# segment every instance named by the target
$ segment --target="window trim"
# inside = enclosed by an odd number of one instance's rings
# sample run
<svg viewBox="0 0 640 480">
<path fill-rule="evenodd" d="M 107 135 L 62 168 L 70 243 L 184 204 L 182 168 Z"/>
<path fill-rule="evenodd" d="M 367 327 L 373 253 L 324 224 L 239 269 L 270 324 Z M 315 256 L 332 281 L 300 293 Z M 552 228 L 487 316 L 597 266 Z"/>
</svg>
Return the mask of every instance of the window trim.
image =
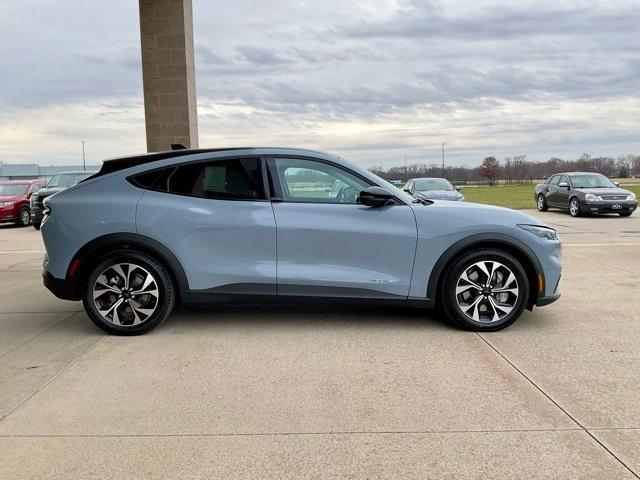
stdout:
<svg viewBox="0 0 640 480">
<path fill-rule="evenodd" d="M 350 205 L 363 206 L 359 203 L 342 203 L 314 200 L 288 200 L 284 198 L 283 192 L 275 161 L 280 158 L 285 159 L 290 159 L 303 160 L 321 163 L 335 167 L 361 180 L 370 186 L 379 186 L 360 174 L 342 165 L 332 161 L 321 158 L 308 156 L 296 155 L 285 155 L 271 154 L 266 156 L 266 161 L 274 192 L 271 201 L 281 203 L 310 204 L 337 205 Z M 407 205 L 403 202 L 401 202 L 394 194 L 393 199 L 395 203 L 388 206 L 403 205 Z"/>
<path fill-rule="evenodd" d="M 252 202 L 269 202 L 271 201 L 268 189 L 268 184 L 265 186 L 265 170 L 264 166 L 265 160 L 264 156 L 260 155 L 237 155 L 239 156 L 218 157 L 206 159 L 201 159 L 169 165 L 154 168 L 133 174 L 125 177 L 128 182 L 135 187 L 144 190 L 159 193 L 206 200 L 213 201 Z M 263 186 L 263 198 L 256 199 L 242 198 L 210 198 L 199 196 L 160 190 L 153 187 L 148 188 L 137 183 L 135 177 L 148 174 L 157 171 L 173 169 L 171 175 L 180 167 L 190 165 L 197 165 L 203 163 L 212 163 L 220 161 L 237 160 L 243 159 L 256 159 L 259 163 L 259 169 Z"/>
</svg>

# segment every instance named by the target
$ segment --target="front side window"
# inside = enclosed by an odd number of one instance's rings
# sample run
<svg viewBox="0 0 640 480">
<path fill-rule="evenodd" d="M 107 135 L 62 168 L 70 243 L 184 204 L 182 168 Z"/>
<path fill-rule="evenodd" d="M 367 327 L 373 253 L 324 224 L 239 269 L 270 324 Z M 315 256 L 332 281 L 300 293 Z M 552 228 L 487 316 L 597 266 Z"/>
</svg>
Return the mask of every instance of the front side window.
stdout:
<svg viewBox="0 0 640 480">
<path fill-rule="evenodd" d="M 560 175 L 555 175 L 550 179 L 549 184 L 557 186 L 560 182 Z"/>
<path fill-rule="evenodd" d="M 157 170 L 139 175 L 131 179 L 133 183 L 143 188 L 170 193 L 211 199 L 234 200 L 260 200 L 265 199 L 260 162 L 258 158 L 244 158 L 242 159 L 225 159 L 189 164 Z"/>
<path fill-rule="evenodd" d="M 360 192 L 370 186 L 366 181 L 338 167 L 318 161 L 292 158 L 275 158 L 275 165 L 282 190 L 283 200 L 299 202 L 332 203 L 355 204 Z"/>
</svg>

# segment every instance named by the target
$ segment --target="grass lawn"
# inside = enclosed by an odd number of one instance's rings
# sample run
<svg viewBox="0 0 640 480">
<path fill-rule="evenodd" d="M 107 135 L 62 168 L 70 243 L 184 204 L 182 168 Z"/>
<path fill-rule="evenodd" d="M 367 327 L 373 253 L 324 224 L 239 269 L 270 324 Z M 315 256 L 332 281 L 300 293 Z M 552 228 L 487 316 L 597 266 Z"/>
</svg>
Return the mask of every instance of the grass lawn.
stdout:
<svg viewBox="0 0 640 480">
<path fill-rule="evenodd" d="M 514 186 L 472 187 L 462 187 L 461 191 L 465 197 L 465 201 L 501 206 L 516 209 L 536 208 L 535 201 L 533 195 L 535 185 L 512 185 Z M 640 186 L 624 186 L 622 187 L 633 192 L 640 198 Z"/>
</svg>

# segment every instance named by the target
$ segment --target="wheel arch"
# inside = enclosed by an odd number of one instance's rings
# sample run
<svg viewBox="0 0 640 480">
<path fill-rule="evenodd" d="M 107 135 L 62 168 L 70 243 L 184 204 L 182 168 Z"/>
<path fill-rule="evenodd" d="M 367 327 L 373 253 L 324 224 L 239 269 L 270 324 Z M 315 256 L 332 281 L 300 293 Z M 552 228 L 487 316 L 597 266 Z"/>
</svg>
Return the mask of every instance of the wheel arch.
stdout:
<svg viewBox="0 0 640 480">
<path fill-rule="evenodd" d="M 178 300 L 182 303 L 190 303 L 189 286 L 186 274 L 180 262 L 174 253 L 158 241 L 146 236 L 135 233 L 116 233 L 102 236 L 91 241 L 82 247 L 74 256 L 69 266 L 67 278 L 72 279 L 77 286 L 78 294 L 82 283 L 92 270 L 108 253 L 116 251 L 130 251 L 142 253 L 150 256 L 162 264 L 167 270 L 176 287 Z"/>
<path fill-rule="evenodd" d="M 440 301 L 441 286 L 448 268 L 459 256 L 481 248 L 491 248 L 504 251 L 519 260 L 526 271 L 529 282 L 529 296 L 527 308 L 531 309 L 540 295 L 545 291 L 540 292 L 538 277 L 542 276 L 542 288 L 547 284 L 541 264 L 533 252 L 525 243 L 514 237 L 505 234 L 493 233 L 481 233 L 460 240 L 452 245 L 440 256 L 430 274 L 427 286 L 427 298 L 433 299 L 436 303 Z"/>
</svg>

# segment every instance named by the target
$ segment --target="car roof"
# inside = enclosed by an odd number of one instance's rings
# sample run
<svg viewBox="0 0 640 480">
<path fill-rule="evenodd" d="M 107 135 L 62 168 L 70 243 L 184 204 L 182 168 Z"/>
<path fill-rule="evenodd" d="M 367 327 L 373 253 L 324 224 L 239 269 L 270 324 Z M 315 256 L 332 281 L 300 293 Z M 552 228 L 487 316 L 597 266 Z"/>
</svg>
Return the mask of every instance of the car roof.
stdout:
<svg viewBox="0 0 640 480">
<path fill-rule="evenodd" d="M 441 177 L 420 177 L 416 178 L 413 178 L 409 179 L 414 181 L 417 180 L 445 180 L 449 181 L 445 178 Z"/>
<path fill-rule="evenodd" d="M 275 147 L 231 147 L 229 148 L 191 149 L 181 149 L 166 151 L 141 154 L 109 159 L 104 161 L 101 169 L 92 178 L 108 174 L 113 172 L 130 168 L 136 166 L 164 160 L 170 160 L 188 156 L 209 153 L 223 154 L 227 152 L 232 153 L 252 155 L 271 155 L 275 154 L 288 155 L 306 155 L 312 153 L 323 158 L 327 158 L 338 159 L 338 157 L 319 151 L 301 148 Z"/>
<path fill-rule="evenodd" d="M 593 172 L 582 172 L 576 171 L 578 172 L 563 172 L 551 175 L 551 176 L 560 175 L 574 176 L 579 175 L 588 175 L 593 176 L 602 175 L 601 173 Z"/>
<path fill-rule="evenodd" d="M 44 179 L 31 179 L 27 180 L 10 180 L 0 181 L 0 183 L 5 184 L 31 184 L 40 183 L 44 183 L 47 181 Z"/>
</svg>

